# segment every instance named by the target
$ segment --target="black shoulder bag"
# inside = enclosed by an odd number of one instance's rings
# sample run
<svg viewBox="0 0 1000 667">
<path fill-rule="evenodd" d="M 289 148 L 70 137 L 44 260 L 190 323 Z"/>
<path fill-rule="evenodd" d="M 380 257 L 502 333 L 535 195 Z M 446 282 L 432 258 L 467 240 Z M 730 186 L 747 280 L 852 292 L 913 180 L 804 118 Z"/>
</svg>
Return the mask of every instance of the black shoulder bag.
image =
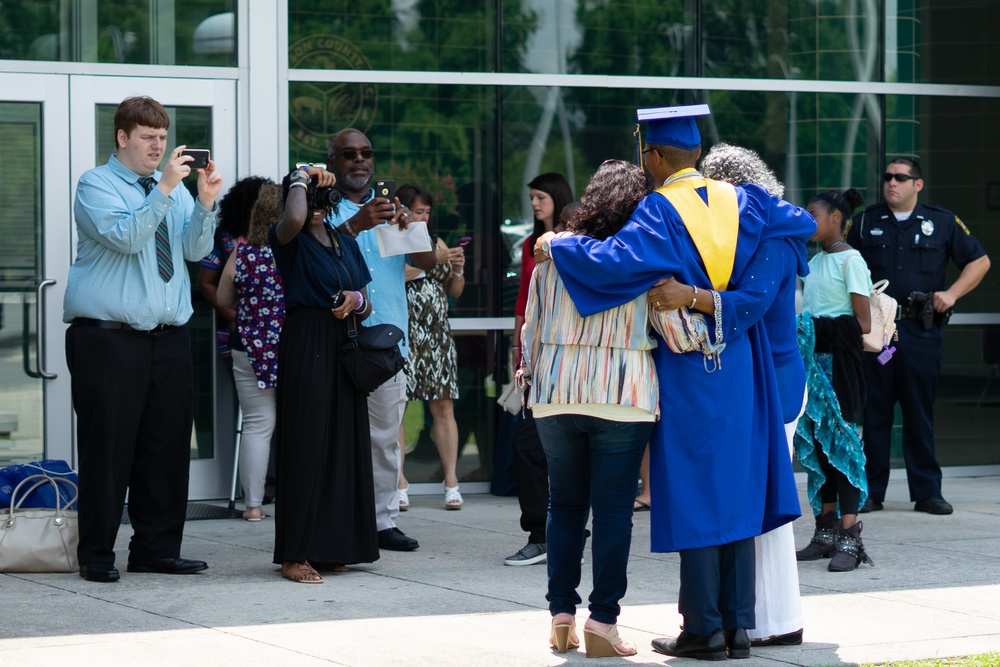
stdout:
<svg viewBox="0 0 1000 667">
<path fill-rule="evenodd" d="M 406 365 L 399 348 L 399 344 L 403 339 L 403 331 L 395 325 L 386 323 L 367 327 L 360 325 L 356 315 L 352 312 L 348 330 L 349 341 L 340 348 L 341 360 L 349 376 L 357 388 L 368 395 L 397 374 Z M 336 250 L 340 250 L 338 242 L 332 231 L 327 228 Z M 336 266 L 338 281 L 340 276 L 340 267 Z M 343 282 L 340 288 L 343 292 Z"/>
<path fill-rule="evenodd" d="M 393 324 L 381 324 L 369 327 L 358 326 L 357 319 L 352 313 L 348 331 L 349 340 L 341 348 L 341 359 L 350 377 L 359 390 L 367 394 L 376 389 L 397 374 L 406 365 L 399 348 L 399 344 L 403 337 L 403 331 Z"/>
</svg>

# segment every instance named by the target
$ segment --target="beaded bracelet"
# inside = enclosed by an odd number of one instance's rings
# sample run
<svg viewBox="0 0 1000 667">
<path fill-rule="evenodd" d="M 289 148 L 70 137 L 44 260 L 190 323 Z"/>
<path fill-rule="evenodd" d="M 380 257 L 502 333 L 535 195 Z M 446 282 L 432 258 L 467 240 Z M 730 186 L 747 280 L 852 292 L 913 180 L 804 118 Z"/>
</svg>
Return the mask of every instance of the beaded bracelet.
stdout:
<svg viewBox="0 0 1000 667">
<path fill-rule="evenodd" d="M 723 342 L 722 311 L 722 306 L 721 297 L 717 291 L 711 290 L 714 308 L 715 330 L 715 339 L 716 344 Z"/>
<path fill-rule="evenodd" d="M 365 308 L 365 303 L 363 295 L 360 291 L 355 291 L 359 301 L 359 305 L 353 311 L 358 313 L 362 312 Z"/>
</svg>

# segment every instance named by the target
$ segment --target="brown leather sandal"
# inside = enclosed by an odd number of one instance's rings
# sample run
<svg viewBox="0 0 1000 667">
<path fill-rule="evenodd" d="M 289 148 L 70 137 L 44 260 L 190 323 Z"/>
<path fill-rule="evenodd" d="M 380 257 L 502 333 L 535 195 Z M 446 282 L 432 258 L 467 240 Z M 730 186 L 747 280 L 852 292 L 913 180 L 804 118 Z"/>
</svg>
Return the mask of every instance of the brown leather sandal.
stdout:
<svg viewBox="0 0 1000 667">
<path fill-rule="evenodd" d="M 285 578 L 297 583 L 312 584 L 320 584 L 324 583 L 323 579 L 315 569 L 307 562 L 303 563 L 299 563 L 292 561 L 284 561 L 281 567 L 281 575 Z"/>
</svg>

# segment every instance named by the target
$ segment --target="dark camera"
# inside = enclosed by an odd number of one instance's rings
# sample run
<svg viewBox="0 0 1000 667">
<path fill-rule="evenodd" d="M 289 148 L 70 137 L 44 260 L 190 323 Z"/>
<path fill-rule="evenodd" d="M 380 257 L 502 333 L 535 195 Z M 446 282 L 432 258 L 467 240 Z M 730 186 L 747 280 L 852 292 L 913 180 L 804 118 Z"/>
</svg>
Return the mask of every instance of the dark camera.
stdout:
<svg viewBox="0 0 1000 667">
<path fill-rule="evenodd" d="M 307 201 L 310 209 L 332 209 L 337 207 L 341 201 L 342 197 L 341 193 L 334 188 L 326 187 L 316 187 L 315 182 L 311 181 L 308 188 L 307 195 Z"/>
</svg>

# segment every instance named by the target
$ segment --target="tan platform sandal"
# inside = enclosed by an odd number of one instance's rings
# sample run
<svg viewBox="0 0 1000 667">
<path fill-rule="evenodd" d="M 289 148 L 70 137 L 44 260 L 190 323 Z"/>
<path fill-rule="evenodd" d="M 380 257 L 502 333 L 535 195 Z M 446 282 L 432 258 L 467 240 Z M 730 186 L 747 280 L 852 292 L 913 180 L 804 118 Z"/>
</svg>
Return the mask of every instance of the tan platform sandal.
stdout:
<svg viewBox="0 0 1000 667">
<path fill-rule="evenodd" d="M 557 624 L 553 621 L 550 638 L 550 643 L 555 650 L 560 653 L 565 653 L 571 648 L 575 649 L 579 647 L 580 643 L 576 633 L 575 621 L 572 623 L 563 623 Z"/>
<path fill-rule="evenodd" d="M 586 646 L 586 654 L 588 658 L 627 656 L 635 655 L 638 650 L 634 647 L 629 651 L 619 651 L 617 645 L 623 642 L 617 631 L 617 624 L 611 626 L 607 633 L 602 634 L 595 630 L 584 628 L 584 638 Z"/>
</svg>

